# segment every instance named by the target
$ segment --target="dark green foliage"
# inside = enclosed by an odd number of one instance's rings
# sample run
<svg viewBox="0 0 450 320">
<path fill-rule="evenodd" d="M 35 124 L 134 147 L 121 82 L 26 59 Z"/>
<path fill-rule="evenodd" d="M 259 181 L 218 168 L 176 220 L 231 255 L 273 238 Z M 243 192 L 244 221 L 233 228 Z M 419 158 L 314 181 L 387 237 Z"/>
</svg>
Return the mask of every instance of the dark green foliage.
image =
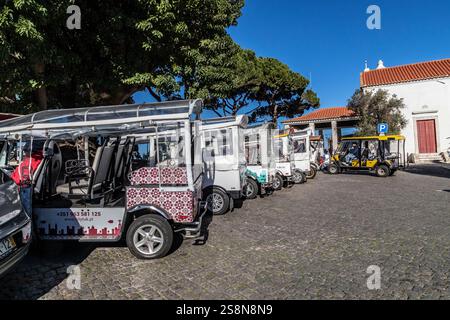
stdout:
<svg viewBox="0 0 450 320">
<path fill-rule="evenodd" d="M 348 103 L 348 108 L 354 111 L 360 118 L 358 125 L 358 135 L 377 135 L 377 124 L 382 123 L 388 123 L 389 125 L 390 134 L 399 134 L 406 125 L 407 121 L 402 113 L 402 109 L 405 108 L 404 102 L 395 95 L 390 95 L 388 91 L 385 90 L 371 91 L 364 92 L 364 90 L 359 89 L 354 94 Z"/>
</svg>

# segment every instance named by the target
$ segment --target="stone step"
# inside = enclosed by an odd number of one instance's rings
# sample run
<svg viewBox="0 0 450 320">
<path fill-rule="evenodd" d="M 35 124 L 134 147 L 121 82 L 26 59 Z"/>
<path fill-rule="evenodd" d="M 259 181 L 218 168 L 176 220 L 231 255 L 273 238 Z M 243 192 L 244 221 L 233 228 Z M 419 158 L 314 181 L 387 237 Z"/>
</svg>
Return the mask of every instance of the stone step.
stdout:
<svg viewBox="0 0 450 320">
<path fill-rule="evenodd" d="M 418 154 L 420 155 L 416 155 L 416 163 L 427 163 L 444 162 L 445 160 L 441 154 Z"/>
</svg>

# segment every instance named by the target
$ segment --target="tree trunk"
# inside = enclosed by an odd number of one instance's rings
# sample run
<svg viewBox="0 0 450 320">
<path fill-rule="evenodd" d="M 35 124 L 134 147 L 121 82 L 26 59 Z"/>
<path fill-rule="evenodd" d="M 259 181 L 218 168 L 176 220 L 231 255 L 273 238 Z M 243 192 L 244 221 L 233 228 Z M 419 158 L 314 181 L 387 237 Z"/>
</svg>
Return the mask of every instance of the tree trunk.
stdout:
<svg viewBox="0 0 450 320">
<path fill-rule="evenodd" d="M 275 125 L 278 126 L 278 106 L 275 105 L 273 111 L 272 120 Z"/>
<path fill-rule="evenodd" d="M 131 98 L 131 96 L 139 90 L 139 88 L 135 87 L 131 87 L 133 88 L 122 88 L 122 89 L 115 93 L 115 97 L 113 98 L 112 103 L 114 105 L 119 105 L 124 104 L 128 101 L 127 100 Z"/>
<path fill-rule="evenodd" d="M 43 86 L 38 88 L 37 88 L 35 92 L 36 100 L 40 110 L 45 110 L 49 107 L 48 106 L 47 87 Z M 41 62 L 34 64 L 34 71 L 36 75 L 39 79 L 43 79 L 45 74 L 45 64 Z"/>
</svg>

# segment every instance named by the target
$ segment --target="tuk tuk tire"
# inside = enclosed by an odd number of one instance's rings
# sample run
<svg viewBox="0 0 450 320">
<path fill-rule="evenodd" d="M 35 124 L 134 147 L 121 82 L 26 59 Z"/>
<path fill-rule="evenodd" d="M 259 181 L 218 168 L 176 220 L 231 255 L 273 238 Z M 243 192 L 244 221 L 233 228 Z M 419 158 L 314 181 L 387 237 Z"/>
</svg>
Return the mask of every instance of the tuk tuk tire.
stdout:
<svg viewBox="0 0 450 320">
<path fill-rule="evenodd" d="M 293 179 L 293 180 L 295 184 L 303 184 L 307 182 L 307 177 L 304 172 L 303 172 L 299 170 L 294 170 Z M 296 177 L 297 175 L 298 179 L 294 177 Z"/>
<path fill-rule="evenodd" d="M 376 167 L 375 172 L 378 177 L 384 178 L 390 176 L 391 173 L 389 167 L 383 164 Z"/>
<path fill-rule="evenodd" d="M 245 198 L 250 200 L 254 199 L 258 196 L 259 190 L 259 186 L 258 184 L 254 179 L 250 178 L 246 180 L 248 181 L 247 182 Z M 250 184 L 251 188 L 251 192 L 249 193 L 247 193 L 247 189 Z"/>
<path fill-rule="evenodd" d="M 149 214 L 140 217 L 133 221 L 129 227 L 126 234 L 126 243 L 128 248 L 133 255 L 139 259 L 145 260 L 156 259 L 161 258 L 167 255 L 171 248 L 173 243 L 173 239 L 174 235 L 172 227 L 168 221 L 164 217 L 157 215 L 153 214 Z M 147 226 L 152 228 L 152 226 L 156 227 L 156 231 L 160 237 L 162 237 L 163 241 L 160 248 L 154 253 L 145 254 L 140 251 L 136 246 L 135 241 L 135 237 L 136 233 L 142 228 Z"/>
<path fill-rule="evenodd" d="M 279 184 L 279 186 L 277 187 L 275 187 L 275 182 L 274 185 L 274 190 L 278 191 L 282 190 L 284 184 L 284 180 L 282 176 L 278 173 L 277 173 L 274 178 L 276 180 L 278 180 Z"/>
<path fill-rule="evenodd" d="M 332 163 L 334 164 L 330 164 L 328 168 L 328 172 L 333 175 L 340 173 L 339 167 L 336 164 Z"/>
<path fill-rule="evenodd" d="M 317 173 L 317 169 L 315 167 L 311 166 L 310 174 L 305 176 L 307 177 L 305 178 L 310 179 L 314 179 L 316 177 Z"/>
<path fill-rule="evenodd" d="M 230 206 L 230 198 L 228 194 L 224 191 L 221 189 L 216 187 L 212 187 L 212 188 L 207 189 L 205 193 L 206 194 L 204 199 L 208 202 L 208 198 L 213 197 L 219 197 L 218 200 L 221 198 L 222 204 L 222 206 L 220 210 L 214 212 L 214 211 L 210 209 L 208 204 L 208 211 L 214 215 L 222 215 L 226 214 L 229 210 Z"/>
</svg>

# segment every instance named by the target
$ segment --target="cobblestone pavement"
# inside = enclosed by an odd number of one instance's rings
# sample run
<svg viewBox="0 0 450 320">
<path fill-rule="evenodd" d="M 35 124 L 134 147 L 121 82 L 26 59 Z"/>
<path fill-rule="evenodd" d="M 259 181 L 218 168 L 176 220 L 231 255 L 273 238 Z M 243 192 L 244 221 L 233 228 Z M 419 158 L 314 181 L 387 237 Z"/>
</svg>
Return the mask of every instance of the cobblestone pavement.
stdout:
<svg viewBox="0 0 450 320">
<path fill-rule="evenodd" d="M 359 299 L 391 299 L 450 298 L 450 166 L 416 166 L 408 172 L 399 172 L 395 177 L 383 179 L 363 174 L 348 174 L 336 176 L 321 174 L 314 180 L 277 193 L 270 197 L 245 202 L 242 207 L 225 216 L 215 217 L 209 227 L 210 235 L 205 245 L 196 245 L 191 241 L 186 241 L 169 256 L 161 260 L 141 261 L 134 258 L 123 245 L 112 247 L 99 247 L 72 245 L 45 258 L 33 253 L 12 273 L 0 281 L 0 298 L 43 299 Z M 371 265 L 381 266 L 381 290 L 371 291 L 367 289 L 367 268 Z M 81 269 L 81 290 L 67 289 L 67 266 L 78 264 Z"/>
</svg>

